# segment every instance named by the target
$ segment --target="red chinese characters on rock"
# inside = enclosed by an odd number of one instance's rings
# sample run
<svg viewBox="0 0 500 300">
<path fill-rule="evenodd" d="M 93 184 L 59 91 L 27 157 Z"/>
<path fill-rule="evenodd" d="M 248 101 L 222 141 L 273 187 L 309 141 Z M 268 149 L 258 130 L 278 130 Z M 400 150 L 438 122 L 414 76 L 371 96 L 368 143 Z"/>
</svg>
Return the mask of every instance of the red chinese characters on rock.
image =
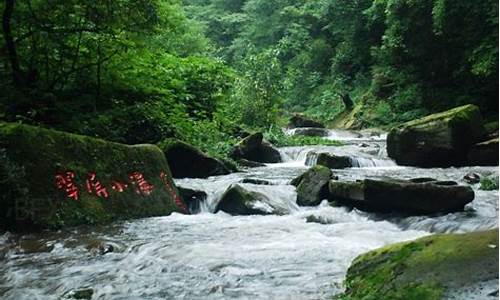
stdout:
<svg viewBox="0 0 500 300">
<path fill-rule="evenodd" d="M 153 191 L 154 190 L 154 186 L 148 183 L 144 178 L 143 174 L 139 172 L 133 172 L 129 174 L 129 177 L 130 181 L 136 188 L 135 190 L 137 194 L 141 194 L 146 196 L 150 195 Z"/>
<path fill-rule="evenodd" d="M 78 188 L 75 183 L 75 173 L 71 171 L 68 171 L 64 173 L 60 173 L 56 174 L 55 178 L 56 182 L 56 187 L 60 190 L 66 191 L 65 192 L 67 197 L 72 199 L 74 200 L 78 200 L 79 198 L 79 192 Z"/>
<path fill-rule="evenodd" d="M 160 177 L 164 184 L 166 188 L 166 189 L 170 194 L 174 200 L 175 204 L 180 208 L 182 212 L 187 214 L 190 212 L 189 211 L 186 205 L 182 200 L 179 195 L 178 195 L 170 184 L 168 180 L 168 178 L 165 172 L 160 172 Z"/>
<path fill-rule="evenodd" d="M 101 182 L 96 179 L 96 173 L 94 172 L 90 172 L 87 177 L 86 184 L 87 191 L 90 195 L 95 193 L 98 197 L 103 198 L 108 198 L 109 194 L 107 190 L 101 183 Z"/>
<path fill-rule="evenodd" d="M 128 174 L 129 183 L 125 183 L 114 180 L 110 181 L 111 190 L 118 193 L 122 193 L 131 185 L 135 188 L 135 192 L 140 195 L 148 196 L 153 192 L 155 187 L 147 181 L 142 173 L 136 171 Z M 65 172 L 60 172 L 55 175 L 56 187 L 66 193 L 66 197 L 75 200 L 79 200 L 80 196 L 78 187 L 76 184 L 76 174 L 72 171 L 67 171 Z M 87 174 L 86 182 L 86 190 L 90 195 L 94 195 L 98 197 L 107 199 L 110 195 L 107 188 L 97 179 L 97 175 L 94 171 Z M 186 205 L 171 184 L 168 179 L 169 178 L 165 172 L 161 172 L 160 177 L 167 191 L 173 199 L 177 207 L 184 213 L 190 213 Z"/>
</svg>

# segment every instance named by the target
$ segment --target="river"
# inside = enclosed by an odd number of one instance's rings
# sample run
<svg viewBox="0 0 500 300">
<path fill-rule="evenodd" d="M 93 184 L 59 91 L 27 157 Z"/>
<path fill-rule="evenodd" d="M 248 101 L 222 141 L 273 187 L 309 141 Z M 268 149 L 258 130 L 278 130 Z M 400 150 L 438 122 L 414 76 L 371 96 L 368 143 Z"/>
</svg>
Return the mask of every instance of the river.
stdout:
<svg viewBox="0 0 500 300">
<path fill-rule="evenodd" d="M 316 207 L 298 207 L 295 202 L 295 188 L 288 183 L 313 164 L 316 152 L 327 152 L 350 155 L 359 167 L 333 171 L 342 180 L 391 177 L 403 178 L 432 177 L 441 180 L 453 180 L 465 184 L 461 178 L 470 171 L 484 175 L 498 174 L 498 167 L 477 167 L 424 169 L 398 166 L 386 157 L 385 135 L 375 135 L 365 132 L 331 131 L 328 138 L 344 140 L 345 146 L 324 146 L 290 147 L 280 149 L 284 162 L 228 175 L 203 179 L 186 179 L 176 180 L 177 185 L 204 191 L 209 195 L 197 214 L 189 215 L 174 214 L 170 216 L 119 222 L 105 226 L 82 227 L 58 231 L 26 235 L 6 234 L 0 235 L 0 299 L 66 299 L 74 290 L 93 289 L 93 299 L 328 299 L 343 290 L 342 281 L 352 260 L 361 253 L 392 243 L 413 239 L 433 233 L 452 232 L 469 232 L 498 227 L 498 191 L 481 191 L 474 185 L 475 199 L 463 212 L 434 216 L 404 217 L 393 215 L 380 215 L 339 207 L 332 207 L 325 201 Z M 239 184 L 249 189 L 264 193 L 290 213 L 283 216 L 231 216 L 221 212 L 213 215 L 217 202 L 224 191 L 232 184 L 241 182 L 245 177 L 269 181 L 272 185 Z M 114 252 L 102 256 L 88 249 L 99 242 L 104 242 L 114 246 Z M 324 224 L 305 221 L 312 214 Z"/>
</svg>

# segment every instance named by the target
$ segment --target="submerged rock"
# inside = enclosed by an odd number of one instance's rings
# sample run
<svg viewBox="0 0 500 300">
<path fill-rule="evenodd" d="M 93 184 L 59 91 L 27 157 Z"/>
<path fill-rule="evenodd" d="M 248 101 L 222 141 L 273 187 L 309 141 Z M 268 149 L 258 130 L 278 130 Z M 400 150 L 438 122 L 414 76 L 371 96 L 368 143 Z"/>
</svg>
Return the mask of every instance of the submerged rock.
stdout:
<svg viewBox="0 0 500 300">
<path fill-rule="evenodd" d="M 305 127 L 303 128 L 298 128 L 293 131 L 293 134 L 296 135 L 308 136 L 325 137 L 329 135 L 329 131 L 327 129 L 321 128 Z"/>
<path fill-rule="evenodd" d="M 478 107 L 473 105 L 465 105 L 451 110 L 429 116 L 403 124 L 391 130 L 387 139 L 387 149 L 389 157 L 393 158 L 399 165 L 406 165 L 422 167 L 443 167 L 467 165 L 468 160 L 467 155 L 471 147 L 480 140 L 484 133 L 484 129 L 482 125 L 482 118 Z"/>
<path fill-rule="evenodd" d="M 329 186 L 329 191 L 331 199 L 342 205 L 352 206 L 363 210 L 386 213 L 393 212 L 415 215 L 441 213 L 446 213 L 463 210 L 465 205 L 474 199 L 474 191 L 468 186 L 459 186 L 456 182 L 444 181 L 433 181 L 415 182 L 399 180 L 377 180 L 365 179 L 365 180 L 354 182 L 346 182 L 330 181 Z"/>
<path fill-rule="evenodd" d="M 256 192 L 247 190 L 240 185 L 237 184 L 230 187 L 224 194 L 216 207 L 215 212 L 223 211 L 232 215 L 259 215 L 278 214 L 280 215 L 288 212 L 273 204 L 269 198 L 263 194 Z"/>
<path fill-rule="evenodd" d="M 241 180 L 241 183 L 246 183 L 258 185 L 273 185 L 268 181 L 259 179 L 251 178 L 243 178 L 245 179 Z"/>
<path fill-rule="evenodd" d="M 349 267 L 345 281 L 347 288 L 344 294 L 333 297 L 337 299 L 424 299 L 428 300 L 447 299 L 475 299 L 488 299 L 488 294 L 495 293 L 498 289 L 499 258 L 498 253 L 498 229 L 488 231 L 460 234 L 450 234 L 434 235 L 411 241 L 388 246 L 358 256 Z"/>
<path fill-rule="evenodd" d="M 292 128 L 290 129 L 297 128 L 309 127 L 318 128 L 324 128 L 325 126 L 319 122 L 313 120 L 309 118 L 308 118 L 301 114 L 296 113 L 294 114 L 293 114 L 289 121 L 288 126 L 288 128 Z"/>
<path fill-rule="evenodd" d="M 472 184 L 476 184 L 480 182 L 481 178 L 479 174 L 475 173 L 467 173 L 463 178 L 467 183 Z"/>
<path fill-rule="evenodd" d="M 185 206 L 172 180 L 167 162 L 162 151 L 154 145 L 142 145 L 130 146 L 63 132 L 18 124 L 0 123 L 0 191 L 0 227 L 16 230 L 26 230 L 111 222 L 115 220 L 167 215 L 173 212 L 185 212 Z"/>
<path fill-rule="evenodd" d="M 298 177 L 291 181 L 293 186 L 294 184 L 297 188 L 297 204 L 301 206 L 314 206 L 319 205 L 322 199 L 327 199 L 328 195 L 328 183 L 332 176 L 332 171 L 328 168 L 320 165 L 316 165 Z"/>
<path fill-rule="evenodd" d="M 230 173 L 230 171 L 222 161 L 209 156 L 193 146 L 177 140 L 171 139 L 167 139 L 160 143 L 159 146 L 163 151 L 166 157 L 174 178 L 206 178 L 211 176 L 226 175 Z"/>
<path fill-rule="evenodd" d="M 247 137 L 238 143 L 234 148 L 231 154 L 231 157 L 236 160 L 245 159 L 251 161 L 263 163 L 276 163 L 281 162 L 281 156 L 278 150 L 269 143 L 263 139 L 262 133 L 256 133 Z"/>
<path fill-rule="evenodd" d="M 468 160 L 470 165 L 489 166 L 495 166 L 499 165 L 499 138 L 495 138 L 490 140 L 473 145 L 471 149 L 468 154 Z"/>
<path fill-rule="evenodd" d="M 338 156 L 333 154 L 325 153 L 319 153 L 317 157 L 316 165 L 321 165 L 331 169 L 342 169 L 354 167 L 351 158 L 347 156 Z"/>
</svg>

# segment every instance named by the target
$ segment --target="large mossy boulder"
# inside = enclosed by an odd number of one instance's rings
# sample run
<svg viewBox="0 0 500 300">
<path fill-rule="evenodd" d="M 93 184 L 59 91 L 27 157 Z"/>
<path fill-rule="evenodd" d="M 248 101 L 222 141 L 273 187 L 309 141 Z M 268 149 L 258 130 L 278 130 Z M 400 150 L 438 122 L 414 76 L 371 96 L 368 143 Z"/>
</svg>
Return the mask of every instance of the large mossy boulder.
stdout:
<svg viewBox="0 0 500 300">
<path fill-rule="evenodd" d="M 328 198 L 328 183 L 332 176 L 332 171 L 328 168 L 320 165 L 316 165 L 292 181 L 292 185 L 295 185 L 297 188 L 297 204 L 301 206 L 315 206 L 320 204 L 321 200 Z"/>
<path fill-rule="evenodd" d="M 398 164 L 422 167 L 443 167 L 467 165 L 467 155 L 471 147 L 479 141 L 484 135 L 483 121 L 478 107 L 474 105 L 465 105 L 441 113 L 435 114 L 416 120 L 406 123 L 398 127 L 392 129 L 388 135 L 387 142 L 387 150 L 389 157 L 393 158 Z"/>
<path fill-rule="evenodd" d="M 0 221 L 0 226 L 12 230 L 26 230 L 46 228 L 57 228 L 82 224 L 106 223 L 114 220 L 167 215 L 173 212 L 186 212 L 186 208 L 172 180 L 167 162 L 161 150 L 153 145 L 142 145 L 130 146 L 88 137 L 19 124 L 0 123 Z"/>
<path fill-rule="evenodd" d="M 224 193 L 216 207 L 215 212 L 222 211 L 232 215 L 268 215 L 272 214 L 277 215 L 282 215 L 290 213 L 290 208 L 278 201 L 274 201 L 263 194 L 255 191 L 252 191 L 239 184 L 236 184 L 229 187 L 228 190 Z"/>
<path fill-rule="evenodd" d="M 470 150 L 468 154 L 468 160 L 470 165 L 489 166 L 497 166 L 499 163 L 499 138 L 495 138 L 490 140 L 473 145 Z"/>
<path fill-rule="evenodd" d="M 328 153 L 319 153 L 317 157 L 316 164 L 319 165 L 324 166 L 331 169 L 342 169 L 349 168 L 353 167 L 353 162 L 351 158 L 347 156 L 340 156 Z"/>
<path fill-rule="evenodd" d="M 366 179 L 354 182 L 348 182 L 330 181 L 329 186 L 330 199 L 339 204 L 358 208 L 362 210 L 374 212 L 389 213 L 393 212 L 413 215 L 417 215 L 454 212 L 463 210 L 465 205 L 474 200 L 474 192 L 470 186 L 461 186 L 454 182 L 446 181 L 437 181 L 430 179 L 410 181 L 393 179 L 379 180 Z"/>
<path fill-rule="evenodd" d="M 231 154 L 231 157 L 236 160 L 244 159 L 246 160 L 263 163 L 277 163 L 281 162 L 281 156 L 278 150 L 269 143 L 263 139 L 262 133 L 256 133 L 247 137 L 239 142 L 234 148 Z"/>
<path fill-rule="evenodd" d="M 292 128 L 290 129 L 297 128 L 309 127 L 318 128 L 324 128 L 325 126 L 319 122 L 313 120 L 301 114 L 297 113 L 293 114 L 289 121 L 288 126 L 288 128 Z"/>
<path fill-rule="evenodd" d="M 172 139 L 167 139 L 158 144 L 163 151 L 166 157 L 174 178 L 206 178 L 211 176 L 226 175 L 230 173 L 230 171 L 223 162 L 210 156 L 191 145 L 187 144 L 187 143 Z"/>
<path fill-rule="evenodd" d="M 345 281 L 346 292 L 333 298 L 340 300 L 382 299 L 401 300 L 429 300 L 452 299 L 495 299 L 499 296 L 487 297 L 498 292 L 499 257 L 498 252 L 498 229 L 488 231 L 460 234 L 450 234 L 434 235 L 407 242 L 387 246 L 361 255 L 354 260 L 348 270 Z"/>
</svg>

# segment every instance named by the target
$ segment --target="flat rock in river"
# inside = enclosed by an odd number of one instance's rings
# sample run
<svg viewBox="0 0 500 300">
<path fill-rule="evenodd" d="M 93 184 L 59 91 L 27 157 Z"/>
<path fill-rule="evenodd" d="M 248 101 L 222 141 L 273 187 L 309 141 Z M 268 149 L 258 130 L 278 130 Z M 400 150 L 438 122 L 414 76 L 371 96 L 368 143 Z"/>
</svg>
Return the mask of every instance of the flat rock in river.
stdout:
<svg viewBox="0 0 500 300">
<path fill-rule="evenodd" d="M 367 179 L 354 182 L 348 182 L 330 181 L 329 186 L 330 199 L 335 201 L 339 204 L 356 207 L 363 210 L 386 213 L 393 212 L 414 215 L 455 212 L 463 210 L 465 205 L 474 200 L 474 193 L 471 187 L 458 185 L 454 182 L 446 181 L 437 181 L 427 180 L 419 182 L 400 180 L 376 180 Z"/>
</svg>

